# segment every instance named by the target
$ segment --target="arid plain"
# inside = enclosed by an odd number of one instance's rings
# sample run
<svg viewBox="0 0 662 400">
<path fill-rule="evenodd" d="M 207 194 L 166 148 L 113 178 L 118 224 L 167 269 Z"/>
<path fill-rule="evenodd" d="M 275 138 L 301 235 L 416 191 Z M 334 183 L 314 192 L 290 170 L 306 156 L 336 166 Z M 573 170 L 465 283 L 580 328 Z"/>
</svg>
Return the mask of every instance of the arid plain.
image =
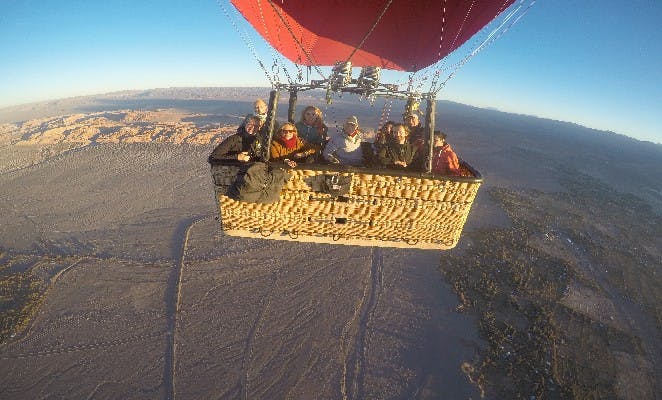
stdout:
<svg viewBox="0 0 662 400">
<path fill-rule="evenodd" d="M 0 323 L 0 398 L 176 399 L 357 399 L 580 398 L 655 399 L 662 392 L 659 365 L 662 360 L 662 281 L 661 276 L 662 146 L 564 123 L 440 102 L 437 118 L 459 155 L 481 171 L 485 179 L 458 248 L 446 252 L 340 246 L 232 238 L 220 233 L 207 157 L 213 146 L 233 131 L 256 97 L 267 97 L 268 89 L 209 88 L 152 90 L 62 100 L 0 110 Z M 376 127 L 383 108 L 363 102 L 357 106 L 341 99 L 324 110 L 329 126 L 354 113 L 365 127 Z M 317 98 L 300 96 L 300 104 L 319 103 Z"/>
</svg>

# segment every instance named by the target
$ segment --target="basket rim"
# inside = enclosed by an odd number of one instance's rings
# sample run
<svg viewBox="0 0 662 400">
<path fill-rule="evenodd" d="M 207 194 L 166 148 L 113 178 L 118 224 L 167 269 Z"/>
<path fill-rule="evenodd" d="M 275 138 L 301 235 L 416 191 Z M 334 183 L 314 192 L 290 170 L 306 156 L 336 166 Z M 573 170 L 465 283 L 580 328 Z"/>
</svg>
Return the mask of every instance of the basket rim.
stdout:
<svg viewBox="0 0 662 400">
<path fill-rule="evenodd" d="M 342 164 L 317 162 L 315 163 L 299 163 L 295 168 L 286 167 L 287 169 L 296 170 L 328 171 L 340 173 L 379 175 L 386 176 L 431 179 L 441 179 L 451 181 L 473 183 L 483 183 L 483 178 L 481 174 L 467 162 L 461 161 L 460 163 L 472 172 L 476 176 L 472 177 L 443 175 L 418 171 L 412 171 L 388 169 L 383 167 L 375 167 L 353 166 Z M 231 166 L 247 168 L 256 162 L 242 162 L 235 160 L 209 160 L 210 166 Z M 285 165 L 278 163 L 279 166 L 285 167 Z"/>
</svg>

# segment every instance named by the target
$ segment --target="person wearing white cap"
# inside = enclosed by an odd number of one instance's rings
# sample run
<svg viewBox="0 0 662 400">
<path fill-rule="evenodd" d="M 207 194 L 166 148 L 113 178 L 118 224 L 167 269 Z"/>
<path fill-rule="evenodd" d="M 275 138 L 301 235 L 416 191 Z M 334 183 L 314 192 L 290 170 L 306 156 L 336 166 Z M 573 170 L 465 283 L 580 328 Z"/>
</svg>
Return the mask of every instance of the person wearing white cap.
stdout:
<svg viewBox="0 0 662 400">
<path fill-rule="evenodd" d="M 411 111 L 404 114 L 403 117 L 404 124 L 407 126 L 410 133 L 410 138 L 411 143 L 415 145 L 420 152 L 421 147 L 424 142 L 424 129 L 420 122 L 418 114 L 414 111 Z"/>
<path fill-rule="evenodd" d="M 359 129 L 358 118 L 355 116 L 351 116 L 344 121 L 342 132 L 338 132 L 330 138 L 323 152 L 323 158 L 331 162 L 352 165 L 362 165 L 363 161 L 363 152 L 361 146 L 363 139 L 363 135 Z"/>
</svg>

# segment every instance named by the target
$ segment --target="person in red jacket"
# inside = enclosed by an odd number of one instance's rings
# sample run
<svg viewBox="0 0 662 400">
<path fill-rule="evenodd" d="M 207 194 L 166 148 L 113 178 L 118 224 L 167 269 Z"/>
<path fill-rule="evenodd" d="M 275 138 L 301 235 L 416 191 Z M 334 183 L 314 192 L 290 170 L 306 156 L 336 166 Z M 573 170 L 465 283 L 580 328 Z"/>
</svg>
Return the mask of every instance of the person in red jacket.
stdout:
<svg viewBox="0 0 662 400">
<path fill-rule="evenodd" d="M 456 154 L 451 147 L 446 141 L 447 136 L 444 132 L 436 131 L 434 133 L 432 172 L 436 174 L 451 175 L 457 176 L 461 174 L 460 171 L 459 160 Z"/>
</svg>

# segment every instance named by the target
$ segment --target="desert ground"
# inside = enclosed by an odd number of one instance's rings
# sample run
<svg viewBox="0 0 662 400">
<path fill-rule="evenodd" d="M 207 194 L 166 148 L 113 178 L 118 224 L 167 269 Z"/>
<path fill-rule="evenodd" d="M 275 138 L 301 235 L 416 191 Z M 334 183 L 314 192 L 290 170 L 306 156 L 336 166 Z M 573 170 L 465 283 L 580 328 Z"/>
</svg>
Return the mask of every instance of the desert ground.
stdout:
<svg viewBox="0 0 662 400">
<path fill-rule="evenodd" d="M 661 256 L 662 146 L 568 124 L 444 103 L 437 114 L 458 154 L 482 172 L 485 179 L 458 247 L 448 252 L 360 247 L 233 238 L 220 231 L 207 157 L 213 146 L 234 130 L 256 96 L 266 96 L 266 89 L 169 90 L 72 99 L 0 110 L 0 328 L 0 398 L 175 399 L 456 399 L 501 398 L 659 399 L 661 375 L 656 366 L 662 361 Z M 378 114 L 366 104 L 356 109 L 341 101 L 325 111 L 329 122 L 350 112 L 367 126 L 376 126 Z"/>
</svg>

